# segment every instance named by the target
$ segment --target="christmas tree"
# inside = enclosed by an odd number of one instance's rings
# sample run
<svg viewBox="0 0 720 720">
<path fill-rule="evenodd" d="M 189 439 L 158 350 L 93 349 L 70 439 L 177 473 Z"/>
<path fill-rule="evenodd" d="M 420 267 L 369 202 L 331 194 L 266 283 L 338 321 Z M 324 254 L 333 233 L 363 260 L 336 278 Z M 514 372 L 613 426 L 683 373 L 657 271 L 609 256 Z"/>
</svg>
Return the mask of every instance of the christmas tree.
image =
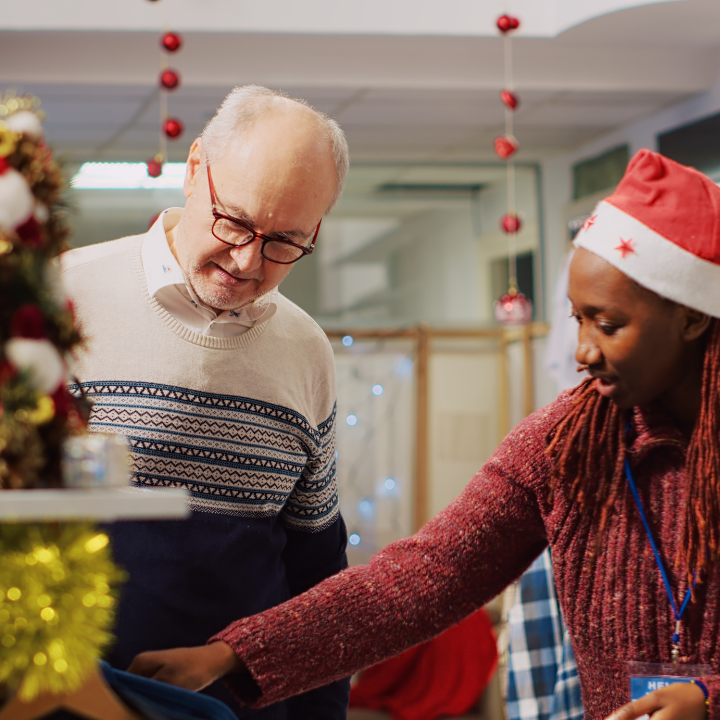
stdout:
<svg viewBox="0 0 720 720">
<path fill-rule="evenodd" d="M 61 171 L 43 137 L 36 98 L 10 96 L 0 97 L 0 489 L 13 489 L 62 486 L 61 447 L 67 435 L 84 432 L 87 413 L 83 404 L 69 395 L 66 389 L 68 357 L 80 338 L 73 324 L 72 307 L 63 294 L 55 257 L 65 249 L 68 230 L 62 199 L 63 179 Z"/>
<path fill-rule="evenodd" d="M 63 294 L 56 257 L 64 249 L 68 232 L 62 200 L 63 176 L 43 138 L 36 98 L 0 95 L 0 489 L 8 492 L 0 502 L 45 488 L 62 488 L 62 446 L 68 436 L 84 434 L 88 408 L 66 390 L 70 352 L 81 339 L 73 324 L 72 307 Z M 103 648 L 110 642 L 115 600 L 112 589 L 123 576 L 111 560 L 107 536 L 88 522 L 58 523 L 0 523 L 0 711 L 4 697 L 28 702 L 45 694 L 63 694 L 77 690 L 94 671 Z"/>
</svg>

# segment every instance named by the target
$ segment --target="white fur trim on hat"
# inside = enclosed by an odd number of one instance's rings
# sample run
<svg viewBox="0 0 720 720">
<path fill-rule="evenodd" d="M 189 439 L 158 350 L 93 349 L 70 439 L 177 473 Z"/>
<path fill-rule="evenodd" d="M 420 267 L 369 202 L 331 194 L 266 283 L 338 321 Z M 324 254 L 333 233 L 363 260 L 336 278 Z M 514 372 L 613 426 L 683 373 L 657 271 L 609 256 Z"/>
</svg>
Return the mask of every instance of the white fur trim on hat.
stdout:
<svg viewBox="0 0 720 720">
<path fill-rule="evenodd" d="M 584 248 L 601 257 L 641 285 L 666 298 L 720 319 L 720 266 L 697 256 L 668 240 L 632 216 L 606 201 L 601 201 L 574 240 L 574 246 Z"/>
</svg>

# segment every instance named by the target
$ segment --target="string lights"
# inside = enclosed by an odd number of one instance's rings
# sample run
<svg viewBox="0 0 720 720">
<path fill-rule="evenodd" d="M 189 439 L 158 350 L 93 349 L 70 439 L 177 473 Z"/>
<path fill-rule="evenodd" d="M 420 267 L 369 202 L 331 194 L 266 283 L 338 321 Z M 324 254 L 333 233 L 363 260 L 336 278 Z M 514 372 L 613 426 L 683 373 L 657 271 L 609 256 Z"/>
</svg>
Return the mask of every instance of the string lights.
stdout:
<svg viewBox="0 0 720 720">
<path fill-rule="evenodd" d="M 523 324 L 529 322 L 532 318 L 533 309 L 531 300 L 519 291 L 517 280 L 517 234 L 521 228 L 521 220 L 516 210 L 515 155 L 520 145 L 514 135 L 514 114 L 521 102 L 514 88 L 512 56 L 512 33 L 521 26 L 517 18 L 504 14 L 497 21 L 497 26 L 503 38 L 504 50 L 504 89 L 499 93 L 505 109 L 505 133 L 494 141 L 495 153 L 506 163 L 507 211 L 500 221 L 500 229 L 508 235 L 508 254 L 509 280 L 507 292 L 494 303 L 494 311 L 497 321 L 503 324 Z"/>
<path fill-rule="evenodd" d="M 349 544 L 360 549 L 375 550 L 380 544 L 404 535 L 401 507 L 400 484 L 396 479 L 398 469 L 401 476 L 410 469 L 401 449 L 401 468 L 397 467 L 398 441 L 395 436 L 400 429 L 398 423 L 405 427 L 409 387 L 413 366 L 413 357 L 400 351 L 400 356 L 394 352 L 385 359 L 385 341 L 359 342 L 349 334 L 339 340 L 348 353 L 338 353 L 338 391 L 341 422 L 338 427 L 338 446 L 341 458 L 338 473 L 343 510 L 350 532 L 348 539 Z"/>
</svg>

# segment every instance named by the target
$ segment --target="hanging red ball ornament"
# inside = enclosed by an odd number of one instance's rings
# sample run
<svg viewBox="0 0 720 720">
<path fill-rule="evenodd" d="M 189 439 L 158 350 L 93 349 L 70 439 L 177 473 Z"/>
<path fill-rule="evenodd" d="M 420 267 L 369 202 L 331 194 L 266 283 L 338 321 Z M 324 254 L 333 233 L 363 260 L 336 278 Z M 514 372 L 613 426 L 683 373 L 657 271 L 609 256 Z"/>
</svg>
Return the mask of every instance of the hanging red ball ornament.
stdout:
<svg viewBox="0 0 720 720">
<path fill-rule="evenodd" d="M 504 34 L 510 31 L 515 30 L 519 27 L 520 23 L 518 19 L 514 17 L 506 15 L 504 15 L 497 19 L 497 26 L 500 31 Z"/>
<path fill-rule="evenodd" d="M 184 129 L 184 125 L 179 119 L 175 118 L 170 118 L 165 121 L 163 128 L 165 133 L 168 138 L 173 139 L 179 138 Z"/>
<path fill-rule="evenodd" d="M 39 340 L 47 338 L 46 331 L 45 318 L 42 312 L 38 306 L 33 304 L 25 304 L 18 308 L 11 319 L 10 328 L 11 336 L 14 337 Z"/>
<path fill-rule="evenodd" d="M 169 90 L 176 89 L 180 84 L 180 76 L 176 71 L 172 70 L 166 70 L 160 74 L 160 82 L 161 86 Z"/>
<path fill-rule="evenodd" d="M 150 160 L 146 161 L 147 168 L 147 172 L 149 177 L 155 178 L 159 177 L 162 173 L 162 167 L 163 163 L 155 159 Z"/>
<path fill-rule="evenodd" d="M 168 52 L 174 53 L 180 49 L 182 45 L 182 40 L 181 36 L 175 33 L 169 32 L 164 34 L 161 40 L 161 44 L 164 49 Z"/>
<path fill-rule="evenodd" d="M 518 325 L 527 323 L 532 320 L 533 310 L 532 301 L 520 292 L 515 291 L 514 294 L 510 292 L 507 293 L 494 303 L 494 312 L 496 320 L 503 325 Z"/>
<path fill-rule="evenodd" d="M 503 231 L 508 234 L 518 233 L 522 225 L 521 221 L 517 215 L 508 213 L 501 218 L 500 226 Z"/>
<path fill-rule="evenodd" d="M 501 95 L 501 99 L 505 106 L 512 110 L 514 110 L 518 107 L 519 103 L 519 99 L 517 95 L 511 91 L 507 90 L 503 90 L 500 95 Z"/>
<path fill-rule="evenodd" d="M 518 149 L 519 145 L 516 139 L 513 136 L 507 135 L 496 138 L 494 142 L 494 147 L 498 156 L 503 159 L 507 159 L 513 155 Z"/>
</svg>

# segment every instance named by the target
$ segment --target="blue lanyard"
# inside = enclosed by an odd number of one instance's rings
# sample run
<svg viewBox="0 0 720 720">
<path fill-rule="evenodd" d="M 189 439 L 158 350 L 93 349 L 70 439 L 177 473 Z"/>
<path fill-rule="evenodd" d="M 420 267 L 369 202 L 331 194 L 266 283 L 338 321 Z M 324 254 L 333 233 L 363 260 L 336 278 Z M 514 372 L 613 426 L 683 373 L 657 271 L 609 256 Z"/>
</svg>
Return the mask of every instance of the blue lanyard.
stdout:
<svg viewBox="0 0 720 720">
<path fill-rule="evenodd" d="M 636 504 L 639 514 L 644 526 L 655 557 L 656 562 L 660 571 L 676 622 L 676 628 L 672 638 L 673 646 L 673 661 L 676 662 L 679 651 L 678 645 L 680 640 L 679 633 L 681 619 L 690 602 L 692 591 L 689 587 L 679 610 L 677 606 L 666 570 L 647 519 L 644 509 L 630 466 L 629 459 L 625 458 L 625 474 Z"/>
</svg>

